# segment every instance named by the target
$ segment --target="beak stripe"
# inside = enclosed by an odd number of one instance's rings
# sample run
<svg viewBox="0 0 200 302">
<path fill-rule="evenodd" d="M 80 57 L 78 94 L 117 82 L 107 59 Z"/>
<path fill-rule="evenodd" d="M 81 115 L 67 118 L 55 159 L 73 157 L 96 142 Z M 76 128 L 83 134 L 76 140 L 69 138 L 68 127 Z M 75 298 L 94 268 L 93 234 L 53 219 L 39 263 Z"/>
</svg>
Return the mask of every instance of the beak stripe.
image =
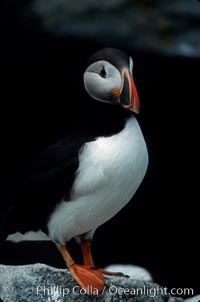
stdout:
<svg viewBox="0 0 200 302">
<path fill-rule="evenodd" d="M 123 68 L 121 74 L 122 80 L 122 84 L 120 89 L 116 88 L 115 87 L 112 91 L 112 95 L 114 95 L 116 97 L 120 97 L 120 103 L 123 107 L 132 111 L 136 113 L 139 113 L 140 109 L 140 104 L 138 95 L 136 87 L 132 77 L 128 69 L 127 68 Z"/>
</svg>

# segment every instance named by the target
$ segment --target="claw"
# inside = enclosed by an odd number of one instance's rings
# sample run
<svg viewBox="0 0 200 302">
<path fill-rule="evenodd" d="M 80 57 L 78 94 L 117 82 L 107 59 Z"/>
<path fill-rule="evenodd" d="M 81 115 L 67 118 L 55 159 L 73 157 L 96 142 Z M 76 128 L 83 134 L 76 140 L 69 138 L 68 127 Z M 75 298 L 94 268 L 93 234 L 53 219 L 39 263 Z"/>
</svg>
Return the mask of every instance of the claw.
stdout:
<svg viewBox="0 0 200 302">
<path fill-rule="evenodd" d="M 129 278 L 129 276 L 127 275 L 125 275 L 121 272 L 111 272 L 103 269 L 99 269 L 99 270 L 102 274 L 114 276 L 121 277 Z"/>
</svg>

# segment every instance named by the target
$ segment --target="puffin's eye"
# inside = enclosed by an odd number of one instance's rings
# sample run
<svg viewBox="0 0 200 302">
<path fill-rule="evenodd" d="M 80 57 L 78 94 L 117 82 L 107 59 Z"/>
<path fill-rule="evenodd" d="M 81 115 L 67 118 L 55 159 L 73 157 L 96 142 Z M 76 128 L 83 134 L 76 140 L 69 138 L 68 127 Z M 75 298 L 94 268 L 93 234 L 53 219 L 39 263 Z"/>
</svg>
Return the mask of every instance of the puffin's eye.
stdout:
<svg viewBox="0 0 200 302">
<path fill-rule="evenodd" d="M 106 68 L 102 67 L 99 73 L 101 77 L 105 78 L 107 74 L 105 69 Z"/>
</svg>

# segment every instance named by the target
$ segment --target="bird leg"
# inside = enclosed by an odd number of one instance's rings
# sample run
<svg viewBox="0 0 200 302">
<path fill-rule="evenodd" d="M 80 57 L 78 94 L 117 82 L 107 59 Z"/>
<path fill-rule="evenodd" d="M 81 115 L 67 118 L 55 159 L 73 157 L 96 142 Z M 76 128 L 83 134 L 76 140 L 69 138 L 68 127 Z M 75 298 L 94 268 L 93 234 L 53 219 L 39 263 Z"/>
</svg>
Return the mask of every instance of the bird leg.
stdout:
<svg viewBox="0 0 200 302">
<path fill-rule="evenodd" d="M 104 269 L 98 268 L 95 267 L 91 251 L 91 241 L 89 240 L 85 240 L 82 236 L 81 241 L 81 245 L 83 257 L 83 261 L 84 265 L 89 266 L 92 268 L 97 270 L 102 274 L 113 276 L 115 276 L 129 278 L 129 276 L 124 274 L 120 272 L 110 272 Z"/>
<path fill-rule="evenodd" d="M 81 245 L 83 257 L 83 261 L 84 265 L 85 265 L 89 266 L 94 267 L 94 263 L 91 251 L 91 241 L 82 239 L 81 241 Z"/>
<path fill-rule="evenodd" d="M 69 269 L 72 275 L 79 285 L 86 290 L 87 293 L 91 293 L 91 289 L 101 292 L 103 291 L 105 283 L 104 282 L 104 278 L 101 272 L 95 268 L 91 267 L 90 263 L 91 259 L 86 257 L 85 256 L 86 262 L 90 264 L 88 265 L 80 265 L 75 263 L 68 251 L 65 245 L 59 245 L 58 248 L 62 255 L 65 261 L 65 262 Z M 86 246 L 86 250 L 89 250 L 90 248 Z M 87 251 L 86 254 L 87 256 Z"/>
</svg>

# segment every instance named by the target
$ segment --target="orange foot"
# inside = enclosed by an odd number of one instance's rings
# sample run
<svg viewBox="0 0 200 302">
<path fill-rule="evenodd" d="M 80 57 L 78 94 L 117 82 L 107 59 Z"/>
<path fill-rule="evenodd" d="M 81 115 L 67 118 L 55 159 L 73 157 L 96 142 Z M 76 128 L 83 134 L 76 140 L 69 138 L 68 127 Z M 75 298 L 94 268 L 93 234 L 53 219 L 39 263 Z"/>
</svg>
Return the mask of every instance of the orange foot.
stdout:
<svg viewBox="0 0 200 302">
<path fill-rule="evenodd" d="M 74 262 L 69 268 L 70 271 L 72 275 L 79 285 L 86 290 L 87 293 L 90 293 L 94 291 L 100 293 L 104 290 L 105 283 L 103 275 L 108 275 L 122 277 L 128 278 L 129 276 L 122 274 L 124 273 L 116 272 L 110 272 L 103 269 L 97 269 L 99 268 L 89 266 L 76 264 Z"/>
<path fill-rule="evenodd" d="M 89 266 L 81 265 L 73 263 L 69 268 L 70 271 L 72 275 L 79 285 L 86 290 L 87 293 L 91 293 L 91 291 L 98 291 L 99 293 L 103 291 L 105 285 L 104 278 L 100 270 L 97 269 Z"/>
<path fill-rule="evenodd" d="M 95 291 L 99 293 L 103 291 L 105 284 L 105 283 L 103 275 L 110 275 L 124 277 L 128 278 L 128 276 L 121 273 L 114 272 L 110 272 L 103 269 L 99 269 L 95 267 L 94 268 L 94 263 L 92 257 L 90 248 L 90 244 L 86 242 L 85 244 L 84 242 L 82 247 L 84 251 L 83 255 L 84 257 L 84 265 L 80 265 L 75 263 L 68 251 L 65 245 L 58 245 L 58 247 L 72 275 L 77 282 L 81 287 L 85 289 L 88 294 L 91 294 L 91 292 Z"/>
</svg>

